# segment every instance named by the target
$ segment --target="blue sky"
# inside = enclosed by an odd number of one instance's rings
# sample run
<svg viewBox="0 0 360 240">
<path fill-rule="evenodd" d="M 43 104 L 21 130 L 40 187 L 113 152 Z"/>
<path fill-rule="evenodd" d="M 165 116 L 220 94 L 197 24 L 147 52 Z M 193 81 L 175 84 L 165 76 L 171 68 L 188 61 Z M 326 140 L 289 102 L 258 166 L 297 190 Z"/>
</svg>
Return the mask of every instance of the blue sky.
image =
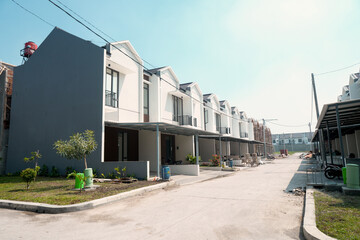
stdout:
<svg viewBox="0 0 360 240">
<path fill-rule="evenodd" d="M 218 1 L 212 0 L 134 0 L 130 1 L 60 0 L 66 5 L 116 40 L 130 40 L 141 57 L 156 66 L 171 65 L 182 83 L 194 81 L 198 82 L 204 94 L 214 92 L 221 100 L 225 99 L 254 119 L 273 118 L 279 119 L 269 125 L 274 133 L 308 131 L 307 123 L 311 121 L 311 72 L 319 73 L 351 65 L 360 62 L 359 49 L 360 30 L 358 32 L 360 1 L 305 0 L 301 1 L 287 0 L 251 0 L 247 1 L 235 0 Z M 30 40 L 40 44 L 53 28 L 25 11 L 10 0 L 0 0 L 0 21 L 2 25 L 2 33 L 0 39 L 0 60 L 16 65 L 21 64 L 20 50 L 25 42 Z M 80 37 L 102 46 L 104 42 L 59 10 L 46 0 L 29 1 L 23 0 L 14 0 L 52 24 Z M 320 112 L 323 104 L 336 101 L 337 96 L 341 94 L 341 88 L 348 83 L 349 74 L 359 71 L 360 64 L 348 69 L 330 74 L 316 76 Z M 284 127 L 273 124 L 284 125 L 304 125 L 301 127 Z M 314 110 L 312 122 L 314 127 L 316 119 Z"/>
</svg>

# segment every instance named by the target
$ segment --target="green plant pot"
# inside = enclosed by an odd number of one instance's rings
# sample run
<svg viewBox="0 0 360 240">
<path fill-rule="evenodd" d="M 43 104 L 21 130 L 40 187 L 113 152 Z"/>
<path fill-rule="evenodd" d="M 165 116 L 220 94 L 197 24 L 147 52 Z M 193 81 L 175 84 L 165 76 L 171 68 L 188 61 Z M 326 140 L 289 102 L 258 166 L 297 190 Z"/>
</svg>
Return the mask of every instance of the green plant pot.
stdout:
<svg viewBox="0 0 360 240">
<path fill-rule="evenodd" d="M 86 168 L 84 172 L 85 176 L 85 187 L 92 187 L 93 185 L 93 173 L 92 168 L 87 168 L 87 170 Z"/>
<path fill-rule="evenodd" d="M 84 174 L 82 173 L 77 173 L 75 179 L 75 189 L 80 189 L 84 188 L 84 183 L 83 178 L 84 180 Z"/>
</svg>

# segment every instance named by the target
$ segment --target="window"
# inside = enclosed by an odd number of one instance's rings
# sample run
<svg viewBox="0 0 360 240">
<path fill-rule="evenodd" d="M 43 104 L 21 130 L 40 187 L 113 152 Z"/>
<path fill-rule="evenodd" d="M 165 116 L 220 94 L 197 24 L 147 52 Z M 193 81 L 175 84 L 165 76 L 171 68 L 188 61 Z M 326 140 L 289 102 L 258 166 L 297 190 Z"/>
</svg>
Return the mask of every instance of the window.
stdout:
<svg viewBox="0 0 360 240">
<path fill-rule="evenodd" d="M 127 148 L 128 150 L 127 142 L 128 144 L 128 134 L 125 132 L 119 132 L 118 135 L 118 152 L 119 156 L 118 157 L 119 161 L 127 161 L 128 159 Z"/>
<path fill-rule="evenodd" d="M 118 106 L 118 100 L 119 88 L 118 90 L 119 82 L 119 73 L 111 69 L 107 68 L 106 70 L 106 74 L 105 93 L 105 105 L 115 107 L 117 108 Z"/>
<path fill-rule="evenodd" d="M 216 123 L 216 131 L 220 132 L 221 123 L 221 119 L 220 114 L 215 113 Z"/>
<path fill-rule="evenodd" d="M 241 124 L 239 121 L 239 133 L 240 139 L 242 137 Z"/>
<path fill-rule="evenodd" d="M 143 74 L 143 79 L 147 81 L 150 81 L 150 77 L 147 75 Z"/>
<path fill-rule="evenodd" d="M 143 92 L 144 90 L 143 94 L 144 96 L 143 95 L 144 101 L 144 122 L 149 122 L 149 84 L 144 83 Z"/>
<path fill-rule="evenodd" d="M 173 121 L 180 122 L 181 122 L 183 113 L 183 99 L 175 96 L 171 96 L 173 97 Z"/>
<path fill-rule="evenodd" d="M 302 139 L 301 138 L 297 140 L 299 141 L 297 142 L 302 143 Z"/>
</svg>

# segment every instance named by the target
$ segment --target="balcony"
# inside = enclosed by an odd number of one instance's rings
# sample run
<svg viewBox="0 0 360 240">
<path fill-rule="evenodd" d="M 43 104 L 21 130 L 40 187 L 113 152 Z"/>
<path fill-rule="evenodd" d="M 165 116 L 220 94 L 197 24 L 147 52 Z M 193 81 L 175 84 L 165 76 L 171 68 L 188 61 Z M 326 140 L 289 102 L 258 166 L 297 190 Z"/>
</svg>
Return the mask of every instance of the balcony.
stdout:
<svg viewBox="0 0 360 240">
<path fill-rule="evenodd" d="M 241 132 L 240 134 L 240 138 L 248 138 L 248 133 L 246 132 Z"/>
<path fill-rule="evenodd" d="M 105 93 L 105 105 L 107 106 L 116 107 L 117 109 L 118 105 L 118 102 L 117 93 L 106 90 Z"/>
<path fill-rule="evenodd" d="M 173 121 L 175 121 L 179 123 L 179 125 L 186 125 L 193 126 L 197 127 L 197 118 L 194 118 L 190 115 L 186 115 L 176 116 L 174 115 L 173 117 Z"/>
<path fill-rule="evenodd" d="M 223 134 L 230 134 L 231 132 L 229 127 L 221 127 L 220 129 L 220 133 Z"/>
</svg>

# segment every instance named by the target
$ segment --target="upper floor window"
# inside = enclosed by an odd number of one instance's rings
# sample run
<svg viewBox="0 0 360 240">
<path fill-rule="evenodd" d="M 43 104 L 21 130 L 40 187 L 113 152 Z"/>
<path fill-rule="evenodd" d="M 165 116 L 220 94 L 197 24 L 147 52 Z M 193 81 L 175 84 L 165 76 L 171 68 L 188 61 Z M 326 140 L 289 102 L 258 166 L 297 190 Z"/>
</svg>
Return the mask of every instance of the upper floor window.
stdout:
<svg viewBox="0 0 360 240">
<path fill-rule="evenodd" d="M 220 114 L 215 113 L 216 123 L 216 131 L 220 132 L 221 122 L 221 118 Z"/>
<path fill-rule="evenodd" d="M 150 77 L 147 75 L 143 74 L 143 79 L 147 81 L 150 81 Z"/>
<path fill-rule="evenodd" d="M 180 122 L 181 122 L 183 113 L 183 99 L 175 96 L 173 96 L 173 121 Z"/>
<path fill-rule="evenodd" d="M 144 86 L 143 89 L 144 93 L 143 91 L 144 97 L 143 95 L 144 105 L 144 122 L 149 122 L 149 84 L 144 83 L 143 86 Z"/>
<path fill-rule="evenodd" d="M 119 87 L 118 89 L 119 83 L 119 74 L 118 72 L 108 68 L 106 70 L 106 74 L 105 93 L 105 105 L 115 107 L 117 108 L 118 107 Z"/>
</svg>

